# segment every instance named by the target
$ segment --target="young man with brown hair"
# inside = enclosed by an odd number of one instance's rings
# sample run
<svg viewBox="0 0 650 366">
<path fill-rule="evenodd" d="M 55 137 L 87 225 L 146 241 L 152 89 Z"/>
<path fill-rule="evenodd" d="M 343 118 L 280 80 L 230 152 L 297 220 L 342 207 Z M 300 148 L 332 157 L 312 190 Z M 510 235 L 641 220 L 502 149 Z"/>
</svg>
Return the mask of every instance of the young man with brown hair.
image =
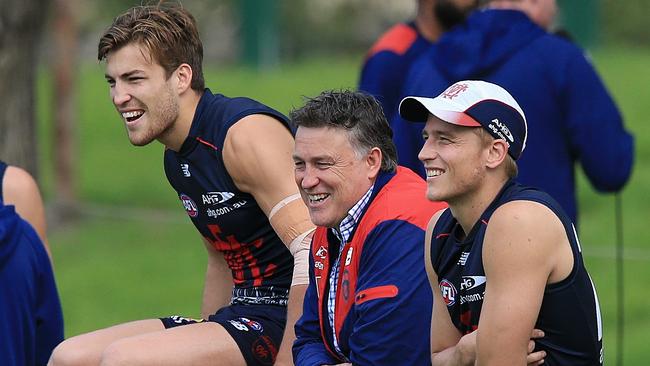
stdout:
<svg viewBox="0 0 650 366">
<path fill-rule="evenodd" d="M 149 6 L 137 6 L 118 16 L 99 41 L 98 58 L 106 61 L 106 77 L 113 103 L 120 114 L 132 145 L 143 146 L 156 139 L 165 146 L 164 163 L 167 178 L 176 191 L 189 217 L 202 236 L 208 253 L 208 262 L 203 296 L 202 319 L 196 320 L 177 316 L 131 322 L 75 337 L 66 341 L 56 349 L 52 358 L 52 365 L 130 364 L 173 365 L 202 364 L 239 365 L 269 365 L 274 363 L 279 349 L 289 363 L 294 321 L 299 317 L 307 279 L 307 252 L 313 226 L 291 177 L 293 138 L 287 119 L 277 111 L 248 98 L 229 98 L 205 89 L 202 71 L 203 50 L 194 18 L 188 11 L 177 5 L 158 4 Z"/>
</svg>

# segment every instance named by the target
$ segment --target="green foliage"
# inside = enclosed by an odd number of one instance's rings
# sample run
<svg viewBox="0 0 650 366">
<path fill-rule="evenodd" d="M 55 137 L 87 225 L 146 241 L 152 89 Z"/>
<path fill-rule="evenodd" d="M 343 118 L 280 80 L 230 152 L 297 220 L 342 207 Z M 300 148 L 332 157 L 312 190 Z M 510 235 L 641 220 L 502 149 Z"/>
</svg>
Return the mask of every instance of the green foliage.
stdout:
<svg viewBox="0 0 650 366">
<path fill-rule="evenodd" d="M 650 2 L 646 0 L 600 0 L 600 27 L 604 40 L 611 43 L 641 46 L 647 47 L 650 46 L 650 33 L 647 29 L 647 18 L 650 13 Z"/>
<path fill-rule="evenodd" d="M 156 143 L 142 149 L 130 146 L 120 119 L 110 103 L 101 65 L 80 68 L 77 124 L 79 189 L 87 208 L 84 219 L 70 226 L 52 228 L 50 237 L 58 283 L 66 319 L 66 335 L 70 336 L 120 322 L 179 313 L 197 317 L 199 312 L 205 257 L 198 235 L 186 217 L 162 170 L 162 146 Z M 647 229 L 647 188 L 650 184 L 650 128 L 645 121 L 650 114 L 650 73 L 645 71 L 650 62 L 650 51 L 636 51 L 629 49 L 603 49 L 593 55 L 594 62 L 623 112 L 627 126 L 636 136 L 637 156 L 634 175 L 622 196 L 627 257 L 625 261 L 626 297 L 626 325 L 625 364 L 645 364 L 645 343 L 650 327 L 650 301 L 645 292 L 645 278 L 650 277 L 650 233 Z M 344 59 L 320 59 L 291 65 L 283 64 L 280 69 L 265 74 L 242 68 L 207 69 L 206 81 L 213 91 L 231 96 L 244 95 L 258 99 L 285 113 L 302 104 L 301 95 L 314 96 L 324 89 L 355 87 L 361 57 Z M 612 363 L 615 355 L 616 307 L 616 289 L 614 262 L 614 200 L 612 196 L 596 194 L 581 174 L 579 180 L 579 198 L 581 210 L 581 242 L 589 270 L 598 289 L 605 324 L 606 364 Z M 46 104 L 51 96 L 47 74 L 39 79 L 39 111 L 43 152 L 51 149 L 49 125 L 52 105 Z M 52 169 L 46 153 L 43 161 L 46 199 L 52 200 Z"/>
</svg>

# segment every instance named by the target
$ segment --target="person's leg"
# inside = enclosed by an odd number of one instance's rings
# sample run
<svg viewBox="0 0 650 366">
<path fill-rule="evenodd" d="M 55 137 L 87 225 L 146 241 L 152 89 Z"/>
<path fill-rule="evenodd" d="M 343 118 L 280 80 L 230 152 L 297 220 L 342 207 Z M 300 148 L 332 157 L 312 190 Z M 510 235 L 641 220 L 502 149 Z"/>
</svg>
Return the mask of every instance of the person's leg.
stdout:
<svg viewBox="0 0 650 366">
<path fill-rule="evenodd" d="M 158 319 L 147 319 L 121 324 L 107 328 L 76 336 L 68 339 L 59 344 L 54 350 L 48 364 L 50 366 L 99 365 L 102 353 L 108 345 L 120 339 L 129 337 L 141 334 L 160 331 L 165 329 L 162 322 Z"/>
<path fill-rule="evenodd" d="M 246 364 L 235 341 L 220 324 L 210 322 L 194 323 L 167 329 L 159 319 L 151 319 L 122 324 L 67 339 L 56 348 L 50 360 L 49 366 L 104 365 L 182 365 L 203 364 L 242 365 Z"/>
<path fill-rule="evenodd" d="M 245 366 L 246 364 L 238 346 L 234 340 L 220 324 L 212 322 L 202 322 L 139 335 L 121 339 L 109 345 L 103 353 L 100 364 L 102 366 L 130 365 L 134 366 L 145 365 L 208 365 Z"/>
</svg>

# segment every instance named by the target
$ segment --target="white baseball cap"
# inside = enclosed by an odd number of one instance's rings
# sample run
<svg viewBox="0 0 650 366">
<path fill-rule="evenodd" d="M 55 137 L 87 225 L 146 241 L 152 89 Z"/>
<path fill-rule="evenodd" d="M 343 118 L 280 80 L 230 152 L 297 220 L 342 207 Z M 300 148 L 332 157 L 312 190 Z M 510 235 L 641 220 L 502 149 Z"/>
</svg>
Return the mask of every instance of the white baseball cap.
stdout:
<svg viewBox="0 0 650 366">
<path fill-rule="evenodd" d="M 516 101 L 504 88 L 492 83 L 476 80 L 466 80 L 456 82 L 435 98 L 419 96 L 407 96 L 401 102 L 399 108 L 400 116 L 406 120 L 416 122 L 426 122 L 430 114 L 446 122 L 462 126 L 475 127 L 483 127 L 496 139 L 504 139 L 508 145 L 508 152 L 513 159 L 517 160 L 525 148 L 527 136 L 527 124 L 524 112 Z"/>
</svg>

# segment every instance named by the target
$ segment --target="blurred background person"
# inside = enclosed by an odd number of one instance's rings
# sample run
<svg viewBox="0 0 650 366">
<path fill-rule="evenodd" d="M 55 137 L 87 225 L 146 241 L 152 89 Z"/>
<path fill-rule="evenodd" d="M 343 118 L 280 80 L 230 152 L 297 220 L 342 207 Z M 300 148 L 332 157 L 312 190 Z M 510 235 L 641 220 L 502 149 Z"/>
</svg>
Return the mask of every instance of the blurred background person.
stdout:
<svg viewBox="0 0 650 366">
<path fill-rule="evenodd" d="M 577 223 L 575 164 L 580 163 L 591 184 L 600 192 L 614 192 L 622 189 L 631 175 L 634 156 L 633 138 L 624 128 L 621 114 L 600 78 L 582 50 L 569 41 L 549 33 L 543 28 L 549 25 L 556 6 L 555 0 L 487 1 L 481 10 L 474 11 L 464 24 L 447 33 L 411 66 L 402 95 L 437 95 L 455 81 L 466 79 L 480 79 L 495 83 L 509 90 L 527 112 L 531 137 L 528 141 L 527 153 L 519 163 L 519 180 L 524 184 L 538 187 L 547 192 L 560 203 L 574 223 Z M 395 115 L 393 125 L 400 164 L 410 167 L 424 176 L 423 168 L 416 157 L 423 144 L 421 136 L 423 124 L 412 124 Z"/>
<path fill-rule="evenodd" d="M 362 68 L 358 89 L 374 96 L 381 104 L 385 115 L 389 117 L 397 111 L 401 89 L 406 75 L 413 61 L 431 46 L 446 31 L 463 22 L 467 14 L 476 6 L 477 0 L 417 0 L 417 12 L 415 18 L 409 22 L 396 24 L 378 38 L 367 54 Z"/>
</svg>

